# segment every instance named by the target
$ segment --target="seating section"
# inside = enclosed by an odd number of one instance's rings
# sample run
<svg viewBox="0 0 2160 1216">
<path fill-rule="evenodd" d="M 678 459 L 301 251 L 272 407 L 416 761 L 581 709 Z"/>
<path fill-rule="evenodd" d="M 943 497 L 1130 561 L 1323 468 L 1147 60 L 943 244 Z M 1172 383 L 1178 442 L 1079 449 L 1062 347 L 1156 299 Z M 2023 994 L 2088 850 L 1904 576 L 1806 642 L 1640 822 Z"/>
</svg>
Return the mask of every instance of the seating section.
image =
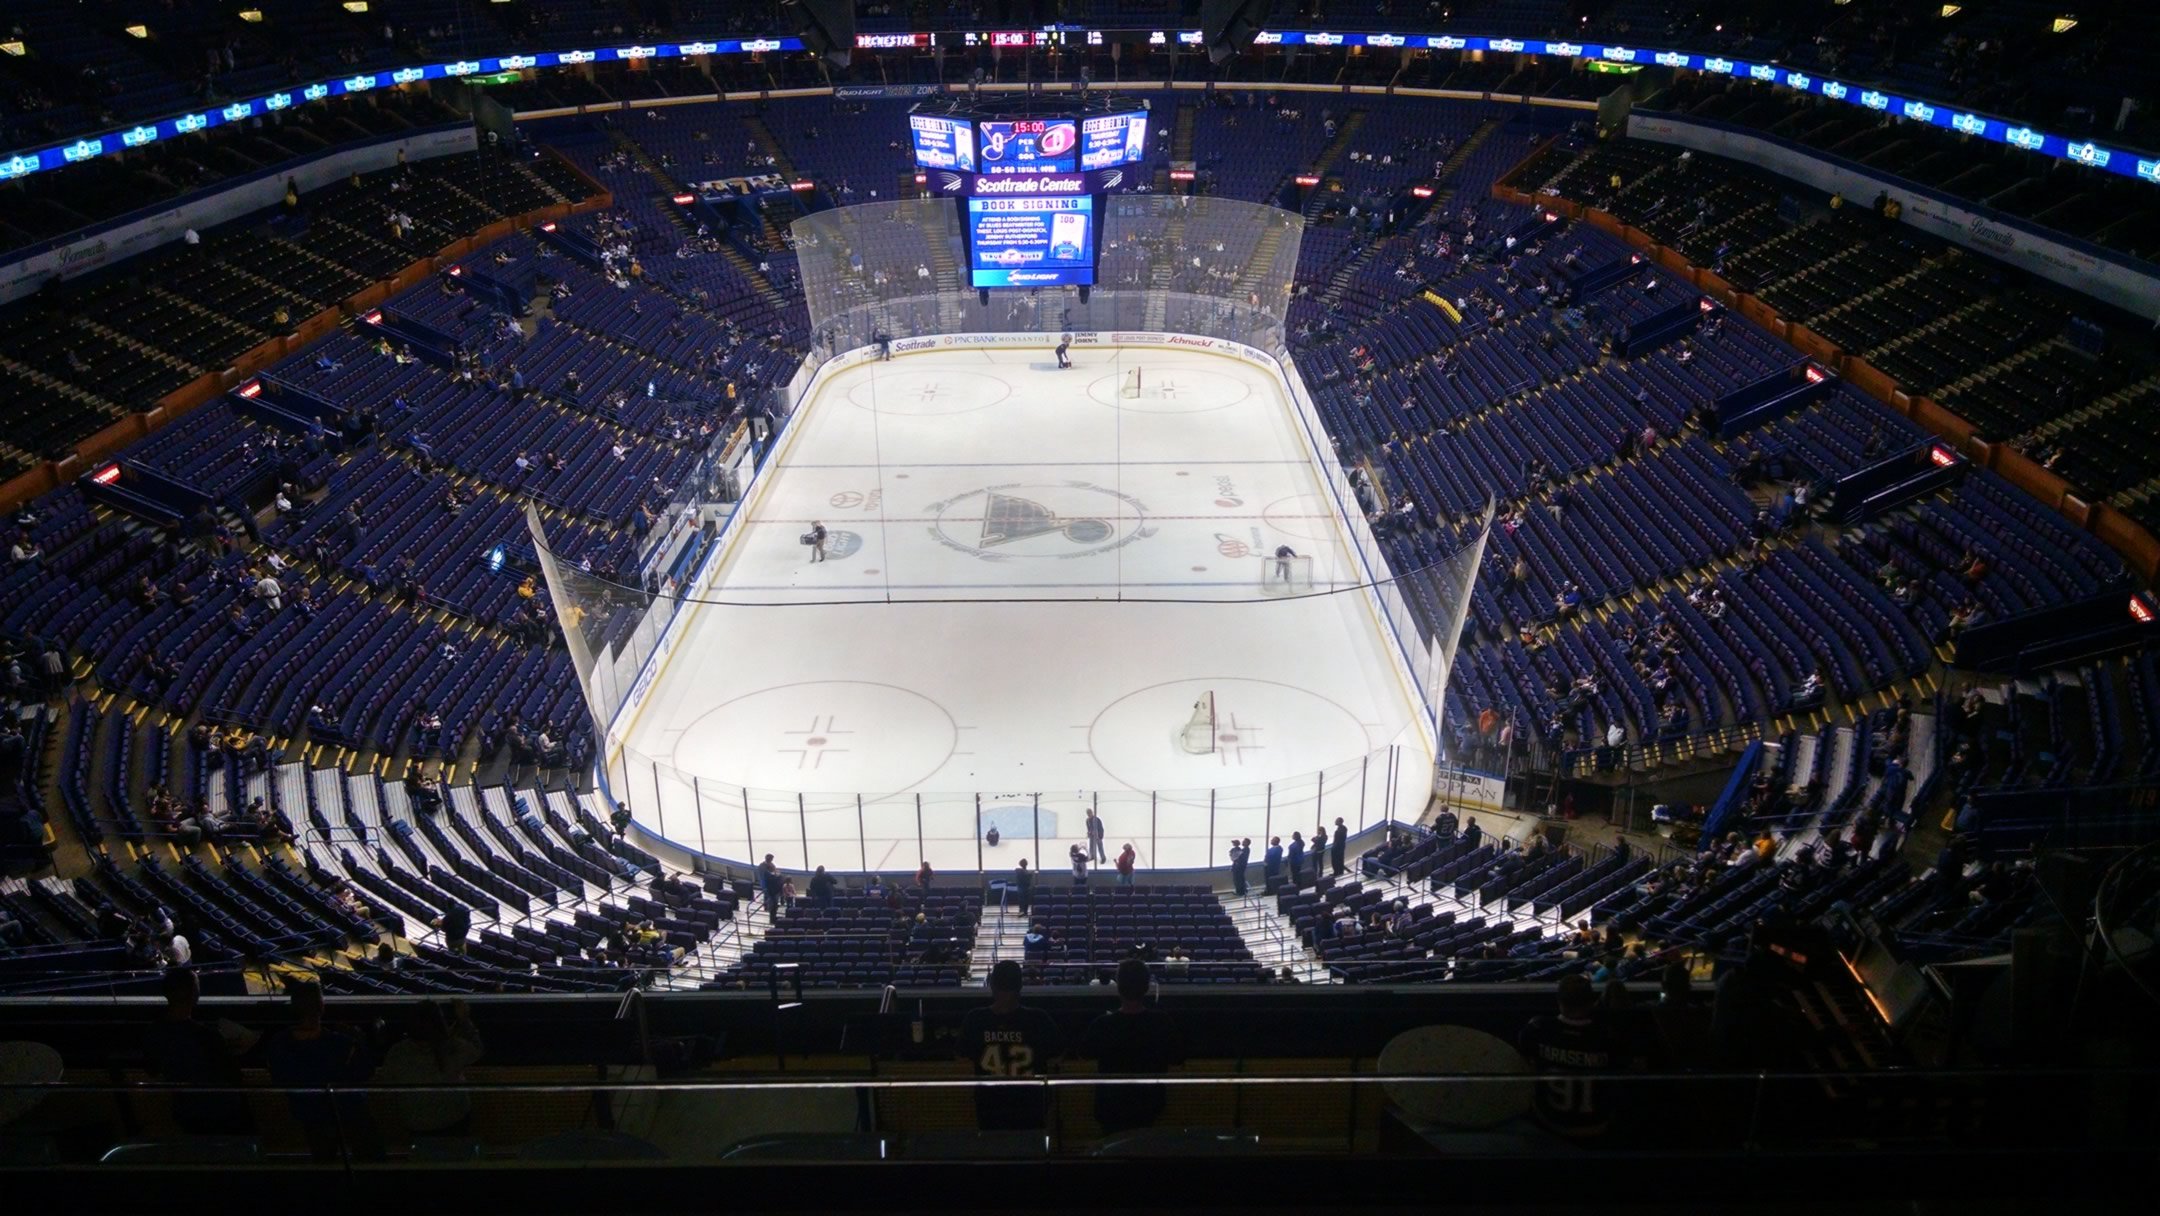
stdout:
<svg viewBox="0 0 2160 1216">
<path fill-rule="evenodd" d="M 2012 931 L 2045 914 L 2029 861 L 1985 860 L 1955 849 L 1921 872 L 1897 857 L 1875 832 L 1833 832 L 1771 861 L 1738 861 L 1748 842 L 1658 864 L 1625 846 L 1593 854 L 1492 842 L 1453 831 L 1450 815 L 1439 832 L 1411 831 L 1360 858 L 1357 878 L 1322 879 L 1306 890 L 1280 889 L 1276 902 L 1331 974 L 1347 982 L 1416 982 L 1552 978 L 1602 964 L 1621 980 L 1651 978 L 1677 950 L 1725 948 L 1763 918 L 1813 919 L 1840 905 L 1872 917 L 1917 957 L 1949 958 L 2006 948 Z"/>
<path fill-rule="evenodd" d="M 1885 222 L 1856 200 L 1836 210 L 1818 209 L 1796 225 L 1776 217 L 1790 186 L 1764 171 L 1662 145 L 1624 141 L 1531 165 L 1517 185 L 1596 205 L 1674 248 L 1890 377 L 1907 395 L 1929 397 L 1968 422 L 1986 439 L 2007 443 L 2063 477 L 2089 501 L 2112 501 L 2142 521 L 2160 487 L 2160 467 L 2147 444 L 2129 443 L 2139 407 L 2160 390 L 2160 366 L 2138 326 L 2108 323 L 2105 311 L 2051 283 L 2028 279 L 1907 227 Z M 1736 112 L 1778 134 L 1804 128 L 1822 117 L 1745 89 L 1740 99 L 1721 93 L 1698 103 L 1684 90 L 1666 103 L 1729 120 Z M 2029 158 L 2010 152 L 1976 158 L 1959 144 L 1932 152 L 1960 188 L 1995 164 L 2032 189 L 2007 193 L 2042 198 Z M 2109 233 L 2126 253 L 2151 256 L 2116 219 L 2146 202 L 2139 196 L 2097 207 L 2092 233 L 2066 226 L 2075 237 Z M 1899 140 L 1882 154 L 1899 170 L 1916 149 Z M 2057 227 L 2084 210 L 2055 206 L 2042 218 Z M 1828 141 L 1818 146 L 1852 156 L 1848 142 Z M 2079 334 L 2087 325 L 2101 326 L 2098 343 Z"/>
<path fill-rule="evenodd" d="M 144 0 L 85 9 L 59 0 L 21 0 L 9 13 L 25 54 L 0 59 L 0 88 L 9 96 L 0 141 L 11 148 L 49 143 L 285 85 L 452 57 L 558 50 L 590 40 L 620 19 L 584 0 L 549 0 L 447 11 L 412 0 L 378 0 L 366 14 L 292 0 L 259 4 L 255 21 Z M 1765 22 L 1729 23 L 1636 0 L 1585 11 L 1553 0 L 1459 0 L 1444 11 L 1377 0 L 1349 0 L 1326 10 L 1337 28 L 1431 32 L 1440 25 L 1463 32 L 1538 38 L 1555 35 L 1633 45 L 1679 46 L 1868 81 L 1895 92 L 2055 125 L 2078 113 L 2105 113 L 2141 86 L 2156 46 L 2142 24 L 2088 20 L 2064 34 L 2051 33 L 2044 6 L 1975 5 L 1956 15 L 1941 43 L 1908 55 L 1861 10 L 1819 22 L 1813 9 Z M 978 56 L 917 51 L 862 53 L 844 70 L 803 55 L 595 65 L 589 73 L 550 72 L 489 90 L 501 103 L 523 111 L 837 84 L 1005 83 L 1092 78 L 1209 81 L 1214 69 L 1191 56 L 1103 46 L 1084 56 L 1073 48 Z M 140 149 L 125 167 L 111 161 L 36 183 L 35 206 L 0 219 L 0 241 L 57 234 L 207 180 L 245 173 L 384 130 L 449 118 L 423 94 L 384 90 L 280 112 L 274 125 L 215 128 L 203 138 Z M 1802 111 L 1753 83 L 1720 77 L 1690 82 L 1685 103 L 1730 120 L 1765 125 L 1819 146 L 1854 144 L 1907 174 L 2030 211 L 2046 206 L 2045 191 L 2008 189 L 2030 180 L 2014 153 L 1982 157 L 1949 138 L 1871 135 L 1872 119 L 1857 107 Z M 1606 82 L 1563 61 L 1442 52 L 1411 58 L 1317 54 L 1309 45 L 1294 57 L 1246 56 L 1236 78 L 1593 98 Z M 768 8 L 707 2 L 672 6 L 655 40 L 684 41 L 776 32 Z M 1162 29 L 1168 15 L 1159 0 L 1091 3 L 1083 19 L 1110 29 Z M 925 16 L 901 6 L 871 6 L 860 17 L 864 32 L 920 29 Z M 815 173 L 857 151 L 837 123 L 819 127 L 835 158 L 798 153 L 796 163 Z M 2098 195 L 2048 215 L 2100 228 L 2120 212 Z M 2112 137 L 2151 148 L 2153 120 L 2140 110 L 2123 117 Z M 1310 24 L 1310 15 L 1279 2 L 1270 20 L 1275 29 Z M 774 124 L 790 145 L 811 143 L 804 128 Z M 125 35 L 137 23 L 150 37 Z"/>
<path fill-rule="evenodd" d="M 836 893 L 830 906 L 814 906 L 800 899 L 776 911 L 768 909 L 772 925 L 735 968 L 705 985 L 717 988 L 800 982 L 806 987 L 869 987 L 886 985 L 958 985 L 967 970 L 983 905 L 976 889 L 895 887 L 888 892 L 855 891 Z"/>
<path fill-rule="evenodd" d="M 1627 851 L 1612 852 L 1590 866 L 1579 854 L 1550 851 L 1533 854 L 1450 835 L 1417 832 L 1399 844 L 1370 851 L 1359 860 L 1360 878 L 1319 878 L 1311 891 L 1281 891 L 1277 905 L 1332 974 L 1348 982 L 1387 982 L 1465 979 L 1493 980 L 1555 975 L 1580 966 L 1581 951 L 1550 928 L 1576 921 L 1601 902 L 1641 880 L 1650 869 L 1649 861 Z"/>
<path fill-rule="evenodd" d="M 84 439 L 132 413 L 146 412 L 169 394 L 233 364 L 237 356 L 291 333 L 298 322 L 341 303 L 373 282 L 427 257 L 489 223 L 545 205 L 584 198 L 587 186 L 561 177 L 546 180 L 525 165 L 488 156 L 449 156 L 417 162 L 404 174 L 393 168 L 305 193 L 297 213 L 242 218 L 203 234 L 200 245 L 171 244 L 127 263 L 123 273 L 94 277 L 0 310 L 0 372 L 11 389 L 0 396 L 0 471 L 19 472 L 42 459 L 60 459 Z M 200 460 L 210 459 L 216 448 L 178 439 Z M 387 217 L 393 209 L 413 221 L 394 234 Z"/>
<path fill-rule="evenodd" d="M 117 460 L 201 495 L 203 510 L 173 527 L 122 516 L 69 487 L 31 501 L 14 523 L 36 552 L 0 573 L 0 635 L 25 657 L 19 802 L 29 837 L 64 829 L 92 858 L 71 877 L 0 881 L 0 986 L 25 993 L 152 985 L 141 928 L 169 916 L 206 966 L 329 955 L 340 992 L 613 991 L 655 980 L 726 987 L 960 984 L 981 973 L 982 892 L 961 884 L 740 912 L 743 894 L 678 874 L 616 834 L 563 776 L 591 764 L 588 713 L 545 595 L 528 582 L 526 510 L 539 510 L 562 557 L 620 572 L 657 506 L 803 357 L 809 329 L 787 226 L 808 208 L 912 191 L 897 102 L 793 98 L 606 111 L 524 124 L 544 155 L 444 157 L 308 191 L 296 213 L 248 218 L 0 313 L 0 475 L 28 470 L 424 258 L 457 247 L 457 266 L 381 301 L 382 317 L 445 336 L 418 358 L 356 319 L 268 369 L 259 383 L 321 407 L 320 429 L 290 432 L 240 396 L 216 400 L 120 450 Z M 1856 831 L 1910 830 L 1932 804 L 2153 776 L 2160 676 L 2150 655 L 2096 662 L 1997 693 L 1930 734 L 1895 705 L 1937 696 L 1937 651 L 1975 611 L 1997 621 L 2130 585 L 2114 552 L 1986 470 L 1858 528 L 1824 525 L 1805 497 L 1929 436 L 1849 384 L 1734 437 L 1708 426 L 1720 397 L 1793 371 L 1801 356 L 1756 324 L 1714 308 L 1613 236 L 1490 197 L 1496 179 L 1599 205 L 1970 420 L 2134 511 L 2160 498 L 2160 469 L 2137 427 L 2160 382 L 2151 361 L 2118 344 L 2092 356 L 2065 340 L 2077 303 L 1849 207 L 1792 217 L 1756 169 L 1568 131 L 1569 111 L 1484 102 L 1231 89 L 1159 96 L 1144 183 L 1166 188 L 1170 161 L 1197 160 L 1206 191 L 1278 203 L 1295 174 L 1317 173 L 1289 316 L 1291 352 L 1398 574 L 1457 551 L 1489 501 L 1499 507 L 1446 696 L 1454 760 L 1513 756 L 1576 775 L 1726 755 L 1736 739 L 1767 740 L 1716 827 L 1781 833 L 1776 857 L 1742 865 L 1723 840 L 1667 866 L 1633 852 L 1525 851 L 1443 830 L 1367 853 L 1356 874 L 1268 892 L 1276 915 L 1325 976 L 1350 982 L 1546 977 L 1581 965 L 1573 924 L 1621 925 L 1632 975 L 1669 947 L 1717 944 L 1771 910 L 1811 915 L 1848 902 L 1942 956 L 1996 943 L 2032 913 L 2025 876 L 1993 868 L 2029 824 L 1974 819 L 1987 854 L 1947 857 L 1917 879 L 1894 849 L 1853 848 Z M 1028 915 L 1045 933 L 1023 956 L 1043 982 L 1085 982 L 1142 946 L 1189 983 L 1260 980 L 1252 927 L 1206 886 L 1040 887 Z M 123 45 L 68 4 L 26 6 L 35 62 L 0 61 L 0 80 L 54 102 L 27 130 L 82 131 L 101 97 L 151 109 L 276 74 L 254 38 L 203 85 L 163 56 L 210 34 L 179 22 L 155 53 Z M 137 175 L 200 184 L 439 116 L 413 100 L 341 108 L 37 185 L 0 214 L 0 245 L 27 244 L 113 214 L 68 192 L 126 190 Z M 537 78 L 502 95 L 573 104 L 793 79 L 800 64 Z M 1154 280 L 1176 289 L 1243 275 L 1265 252 L 1259 232 L 1192 221 L 1179 234 L 1198 259 Z M 1403 68 L 1403 84 L 1567 92 L 1567 68 L 1427 57 Z M 817 189 L 764 191 L 715 230 L 670 198 L 685 186 L 767 173 Z M 507 217 L 587 196 L 590 176 L 614 193 L 610 209 L 468 249 L 461 242 Z M 1679 103 L 1826 142 L 1873 141 L 1724 92 Z M 952 250 L 894 231 L 878 257 L 952 273 Z M 543 33 L 461 13 L 444 36 L 519 41 Z M 1103 278 L 1133 283 L 1156 268 L 1137 247 L 1105 247 Z M 347 39 L 349 23 L 269 5 L 280 27 Z M 63 700 L 38 681 L 47 651 L 96 695 Z M 1414 576 L 1400 582 L 1430 639 L 1448 608 Z M 55 65 L 95 64 L 90 95 Z"/>
<path fill-rule="evenodd" d="M 1632 327 L 1693 298 L 1610 236 L 1490 203 L 1441 211 L 1375 260 L 1397 262 L 1354 306 L 1328 291 L 1302 308 L 1299 363 L 1342 450 L 1372 473 L 1366 505 L 1397 569 L 1415 569 L 1461 544 L 1457 522 L 1496 496 L 1502 505 L 1448 698 L 1459 731 L 1490 710 L 1569 764 L 1611 764 L 1614 729 L 1641 755 L 1665 757 L 1819 704 L 1811 676 L 1838 702 L 1899 685 L 1923 672 L 1967 603 L 2006 616 L 2125 584 L 2121 561 L 2090 536 L 2022 500 L 1993 474 L 1973 473 L 1958 489 L 1845 537 L 1822 537 L 1794 496 L 1920 443 L 1925 433 L 1851 386 L 1727 441 L 1700 430 L 1716 398 L 1791 368 L 1796 355 L 1741 318 L 1717 313 L 1675 343 L 1616 355 Z M 1706 157 L 1682 163 L 1664 149 L 1621 142 L 1536 158 L 1518 184 L 1597 197 L 1627 220 L 1824 324 L 1905 323 L 1895 291 L 1929 297 L 1977 274 L 1968 259 L 1835 213 L 1811 226 L 1757 224 L 1771 206 L 1748 173 Z M 1460 321 L 1420 297 L 1428 291 L 1450 302 Z M 1414 608 L 1440 611 L 1407 579 Z M 1987 569 L 1977 580 L 1959 573 L 1977 554 Z M 1482 740 L 1459 733 L 1457 748 L 1474 753 Z"/>
<path fill-rule="evenodd" d="M 735 373 L 752 382 L 777 383 L 795 366 L 777 348 L 799 343 L 808 325 L 791 251 L 785 240 L 785 228 L 804 212 L 791 188 L 763 194 L 752 203 L 756 221 L 698 234 L 699 222 L 669 199 L 701 183 L 777 173 L 778 148 L 743 124 L 735 107 L 717 103 L 649 111 L 616 121 L 588 118 L 544 120 L 530 125 L 532 132 L 610 188 L 617 204 L 613 212 L 577 222 L 604 247 L 626 246 L 648 279 L 695 303 L 723 325 Z M 839 202 L 870 201 L 867 191 Z M 832 181 L 828 187 L 837 196 L 840 183 Z M 879 197 L 892 197 L 889 185 Z"/>
<path fill-rule="evenodd" d="M 1161 974 L 1171 982 L 1230 983 L 1254 981 L 1263 977 L 1253 954 L 1210 886 L 1110 885 L 1099 882 L 1084 889 L 1048 884 L 1038 887 L 1025 913 L 1031 929 L 1041 928 L 1042 944 L 1023 947 L 1023 967 L 1044 983 L 1092 984 L 1138 950 L 1144 958 L 1166 963 Z"/>
</svg>

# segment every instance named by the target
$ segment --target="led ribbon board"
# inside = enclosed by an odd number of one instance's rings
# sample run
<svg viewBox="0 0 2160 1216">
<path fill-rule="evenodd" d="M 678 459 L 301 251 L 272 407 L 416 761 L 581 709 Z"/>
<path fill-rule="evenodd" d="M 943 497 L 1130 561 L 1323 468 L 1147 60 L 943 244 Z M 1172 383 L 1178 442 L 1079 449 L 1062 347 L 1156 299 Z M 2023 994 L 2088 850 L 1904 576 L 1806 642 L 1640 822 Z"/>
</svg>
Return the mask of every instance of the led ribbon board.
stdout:
<svg viewBox="0 0 2160 1216">
<path fill-rule="evenodd" d="M 1555 56 L 1603 63 L 1685 69 L 1756 80 L 2160 185 L 2160 157 L 2077 139 L 1924 99 L 1894 94 L 1780 66 L 1684 51 L 1552 40 L 1430 34 L 1261 31 L 1255 45 L 1339 47 L 1514 53 Z M 313 83 L 56 145 L 19 152 L 0 160 L 0 182 L 299 105 L 416 81 L 631 60 L 796 51 L 803 49 L 799 37 L 737 39 L 558 51 L 431 64 Z M 1199 31 L 1087 31 L 1065 31 L 1100 46 L 1103 35 L 1161 45 L 1200 46 Z M 1065 172 L 1088 165 L 1063 164 L 1064 151 L 1042 149 L 1039 139 L 1031 155 L 1046 156 L 1052 167 L 1032 171 Z M 931 34 L 888 35 L 896 46 L 928 46 Z M 1033 45 L 1032 35 L 1009 45 Z"/>
</svg>

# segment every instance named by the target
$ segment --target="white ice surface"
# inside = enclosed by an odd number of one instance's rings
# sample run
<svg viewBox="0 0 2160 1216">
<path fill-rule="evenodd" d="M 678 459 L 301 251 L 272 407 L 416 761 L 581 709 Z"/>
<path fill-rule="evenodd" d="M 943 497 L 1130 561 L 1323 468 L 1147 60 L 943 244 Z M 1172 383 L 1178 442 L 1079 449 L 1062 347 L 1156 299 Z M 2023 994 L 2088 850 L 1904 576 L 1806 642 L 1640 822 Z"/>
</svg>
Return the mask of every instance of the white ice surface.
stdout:
<svg viewBox="0 0 2160 1216">
<path fill-rule="evenodd" d="M 1342 815 L 1352 829 L 1386 817 L 1389 790 L 1423 790 L 1429 773 L 1408 694 L 1281 385 L 1261 369 L 1218 355 L 1132 349 L 1075 351 L 1075 368 L 1056 371 L 1047 351 L 941 351 L 855 367 L 825 380 L 790 427 L 609 769 L 643 827 L 716 856 L 846 868 L 976 868 L 982 806 L 1006 840 L 979 860 L 1001 870 L 1024 852 L 1059 870 L 1090 803 L 1100 806 L 1113 852 L 1130 839 L 1151 867 L 1218 864 L 1232 836 L 1284 835 Z M 1282 543 L 1311 558 L 1314 596 L 1265 596 L 1266 555 Z M 1217 694 L 1219 749 L 1190 755 L 1177 744 L 1197 696 Z M 831 532 L 829 561 L 814 564 L 799 539 L 815 519 Z M 1119 398 L 1120 371 L 1142 366 L 1143 398 Z"/>
</svg>

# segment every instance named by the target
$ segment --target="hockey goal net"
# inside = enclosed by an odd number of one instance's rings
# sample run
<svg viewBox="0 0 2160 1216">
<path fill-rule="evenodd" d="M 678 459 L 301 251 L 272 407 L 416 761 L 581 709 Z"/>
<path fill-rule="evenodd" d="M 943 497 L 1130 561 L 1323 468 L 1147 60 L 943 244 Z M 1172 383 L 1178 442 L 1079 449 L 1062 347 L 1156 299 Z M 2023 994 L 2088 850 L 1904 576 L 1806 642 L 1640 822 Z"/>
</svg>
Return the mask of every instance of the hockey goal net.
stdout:
<svg viewBox="0 0 2160 1216">
<path fill-rule="evenodd" d="M 1189 754 L 1208 754 L 1215 751 L 1216 739 L 1216 711 L 1214 694 L 1210 692 L 1203 695 L 1195 702 L 1187 722 L 1180 733 L 1180 747 Z"/>
<path fill-rule="evenodd" d="M 1301 555 L 1282 557 L 1267 555 L 1260 558 L 1260 587 L 1263 594 L 1280 596 L 1309 594 L 1313 590 L 1312 557 Z"/>
<path fill-rule="evenodd" d="M 1142 396 L 1143 375 L 1140 367 L 1132 367 L 1123 372 L 1121 377 L 1120 396 L 1127 399 L 1136 399 Z"/>
</svg>

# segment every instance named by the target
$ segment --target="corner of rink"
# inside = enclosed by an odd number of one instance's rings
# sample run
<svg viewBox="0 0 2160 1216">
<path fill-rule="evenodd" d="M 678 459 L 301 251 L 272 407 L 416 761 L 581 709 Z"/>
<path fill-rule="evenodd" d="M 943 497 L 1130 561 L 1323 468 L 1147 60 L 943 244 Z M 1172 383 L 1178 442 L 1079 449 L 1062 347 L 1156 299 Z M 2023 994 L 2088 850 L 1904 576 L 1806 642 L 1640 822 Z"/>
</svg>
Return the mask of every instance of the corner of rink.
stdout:
<svg viewBox="0 0 2160 1216">
<path fill-rule="evenodd" d="M 692 597 L 611 732 L 611 785 L 647 829 L 693 852 L 738 860 L 774 851 L 783 865 L 974 865 L 985 820 L 1027 804 L 1030 824 L 1073 840 L 1088 807 L 1150 829 L 1136 844 L 1149 866 L 1206 865 L 1225 834 L 1300 831 L 1342 813 L 1350 825 L 1421 814 L 1432 784 L 1434 726 L 1361 549 L 1329 478 L 1340 478 L 1301 390 L 1268 355 L 1218 340 L 1072 344 L 1066 368 L 1043 336 L 960 335 L 898 342 L 889 361 L 864 350 L 829 361 L 781 429 Z M 1210 749 L 1180 747 L 1196 698 L 1210 693 L 1221 710 Z"/>
</svg>

